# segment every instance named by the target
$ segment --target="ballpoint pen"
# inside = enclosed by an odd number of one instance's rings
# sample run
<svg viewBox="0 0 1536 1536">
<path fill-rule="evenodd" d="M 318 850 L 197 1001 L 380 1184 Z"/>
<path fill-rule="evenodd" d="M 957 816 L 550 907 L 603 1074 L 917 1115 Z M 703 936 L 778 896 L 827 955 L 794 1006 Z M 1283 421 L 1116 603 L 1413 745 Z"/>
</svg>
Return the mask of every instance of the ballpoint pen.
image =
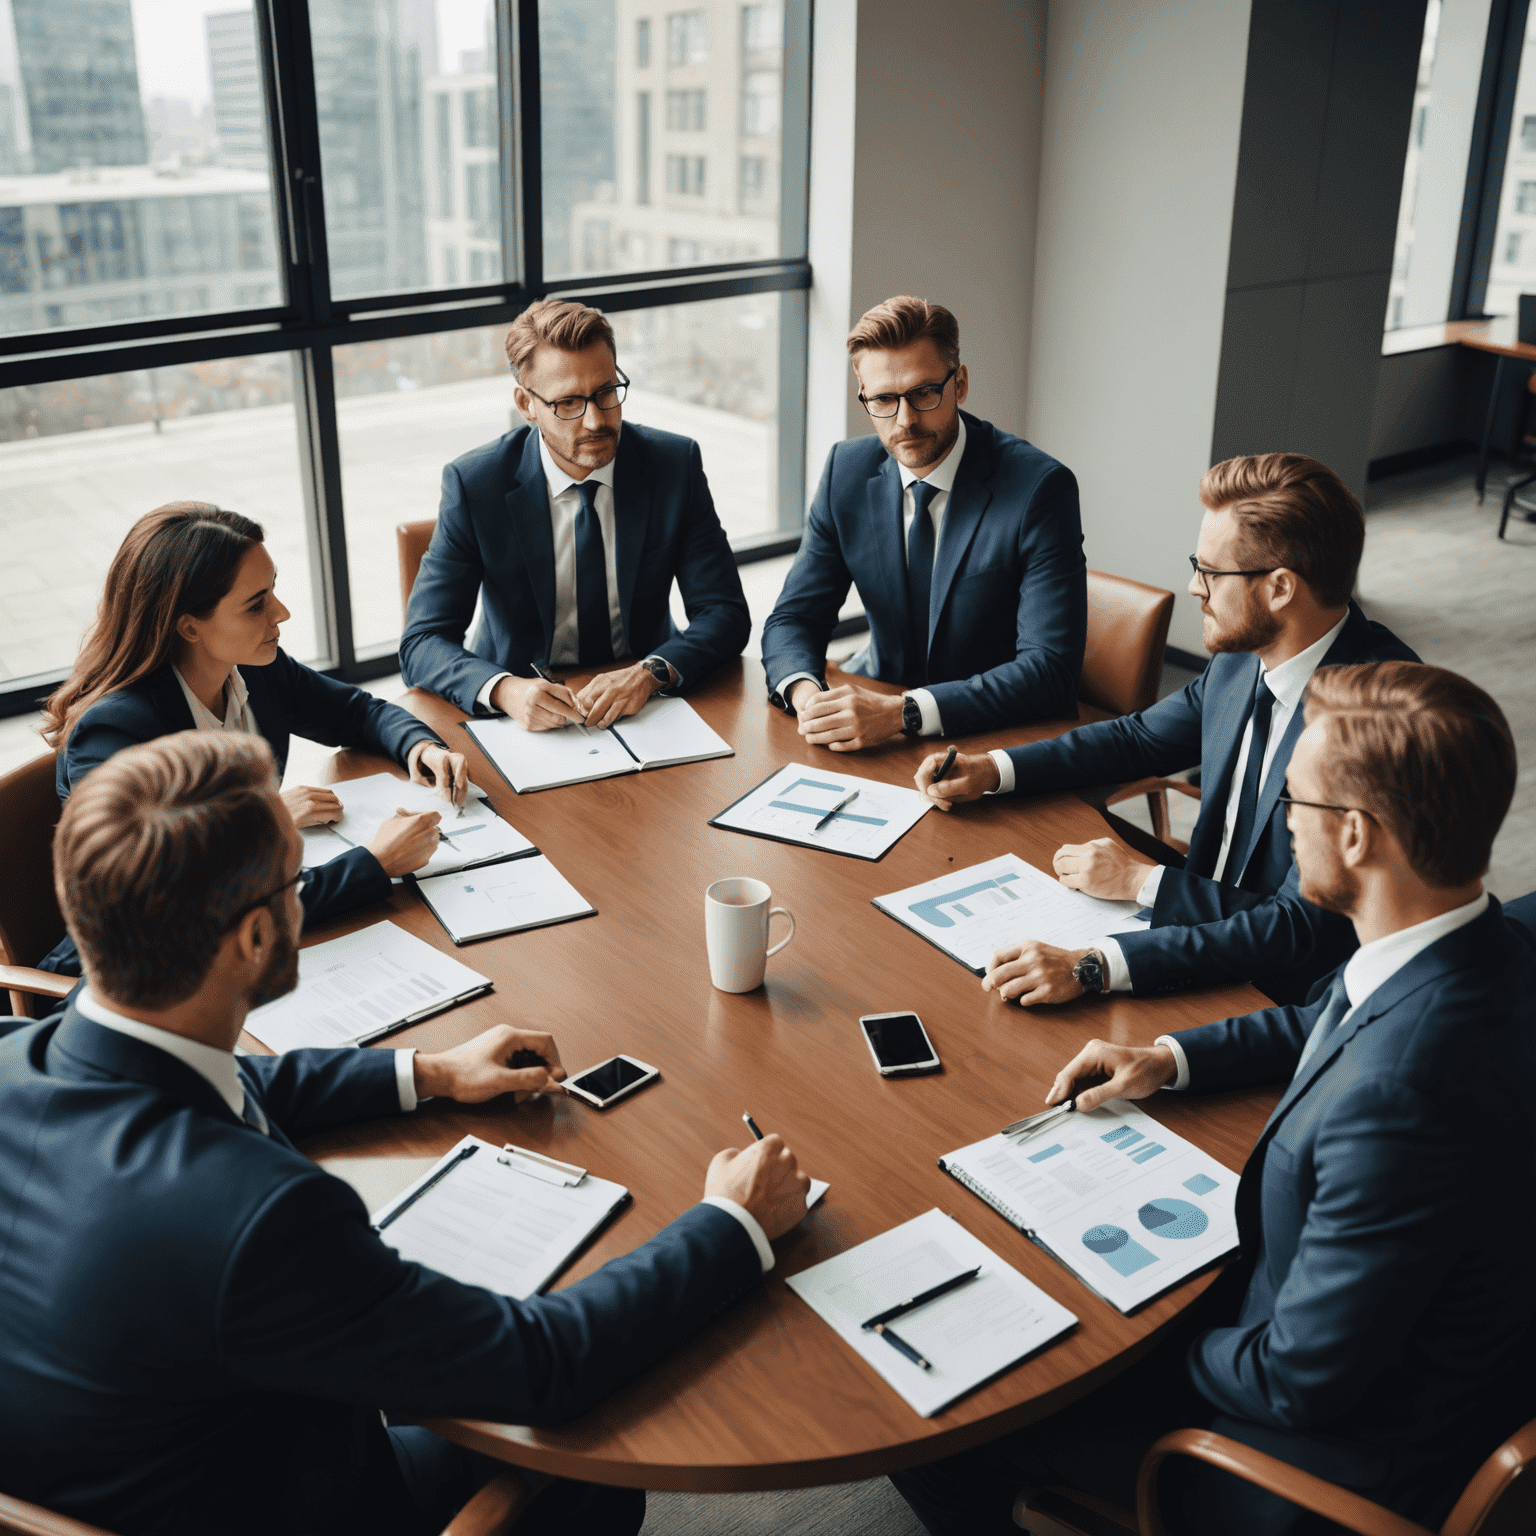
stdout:
<svg viewBox="0 0 1536 1536">
<path fill-rule="evenodd" d="M 889 1322 L 971 1281 L 979 1275 L 982 1266 L 978 1265 L 878 1313 L 861 1324 L 862 1331 L 877 1331 Z"/>
<path fill-rule="evenodd" d="M 530 663 L 537 677 L 557 687 L 564 686 L 572 694 L 573 706 L 579 709 L 579 704 L 575 704 L 575 698 L 574 691 L 569 689 L 568 685 L 561 684 L 545 667 L 536 661 Z M 585 723 L 585 717 L 580 721 L 569 723 Z"/>
<path fill-rule="evenodd" d="M 889 1344 L 921 1368 L 928 1371 L 932 1369 L 931 1363 L 909 1344 L 886 1325 L 878 1324 L 872 1331 L 877 1333 Z"/>
<path fill-rule="evenodd" d="M 752 1132 L 755 1139 L 759 1140 L 763 1140 L 764 1136 L 750 1113 L 744 1113 L 742 1117 L 743 1120 Z"/>
<path fill-rule="evenodd" d="M 932 783 L 937 783 L 945 777 L 955 762 L 957 755 L 957 748 L 951 745 L 942 763 L 933 776 Z"/>
<path fill-rule="evenodd" d="M 860 796 L 859 789 L 854 789 L 841 800 L 814 824 L 812 831 L 818 831 L 839 814 L 849 805 Z"/>
<path fill-rule="evenodd" d="M 439 1169 L 406 1199 L 399 1204 L 374 1226 L 376 1231 L 381 1231 L 401 1215 L 463 1161 L 477 1152 L 479 1143 L 473 1143 L 465 1147 L 451 1160 Z"/>
<path fill-rule="evenodd" d="M 1003 1128 L 1001 1135 L 1033 1135 L 1051 1127 L 1076 1110 L 1075 1097 L 1038 1114 L 1021 1119 Z"/>
</svg>

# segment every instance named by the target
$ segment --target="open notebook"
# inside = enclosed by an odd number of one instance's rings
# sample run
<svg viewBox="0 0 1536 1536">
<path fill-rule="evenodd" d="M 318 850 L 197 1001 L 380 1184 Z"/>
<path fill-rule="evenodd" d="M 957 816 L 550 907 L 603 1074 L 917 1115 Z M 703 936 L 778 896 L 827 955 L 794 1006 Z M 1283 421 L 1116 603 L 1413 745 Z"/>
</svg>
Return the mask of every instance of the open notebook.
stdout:
<svg viewBox="0 0 1536 1536">
<path fill-rule="evenodd" d="M 466 720 L 463 725 L 515 792 L 522 793 L 598 780 L 606 777 L 734 755 L 733 750 L 682 698 L 652 698 L 635 714 L 602 731 L 575 724 L 550 731 L 529 731 L 512 719 Z"/>
</svg>

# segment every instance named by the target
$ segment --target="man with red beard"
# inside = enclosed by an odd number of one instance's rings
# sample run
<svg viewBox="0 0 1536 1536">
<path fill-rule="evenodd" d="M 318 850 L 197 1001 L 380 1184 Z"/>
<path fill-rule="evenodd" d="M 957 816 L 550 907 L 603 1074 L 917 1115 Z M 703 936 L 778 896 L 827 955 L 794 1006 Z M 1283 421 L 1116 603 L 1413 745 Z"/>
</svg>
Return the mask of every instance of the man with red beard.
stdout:
<svg viewBox="0 0 1536 1536">
<path fill-rule="evenodd" d="M 1065 1001 L 1088 992 L 1121 991 L 1150 995 L 1220 980 L 1251 981 L 1277 1002 L 1301 1001 L 1317 978 L 1332 971 L 1355 946 L 1349 923 L 1306 901 L 1297 889 L 1281 796 L 1287 764 L 1303 726 L 1301 698 L 1317 667 L 1419 658 L 1384 626 L 1367 619 L 1350 597 L 1363 548 L 1365 523 L 1359 502 L 1328 467 L 1300 454 L 1272 454 L 1230 459 L 1205 473 L 1198 493 L 1205 509 L 1188 592 L 1201 602 L 1204 645 L 1214 656 L 1197 681 L 1147 710 L 1007 751 L 959 756 L 950 774 L 935 784 L 939 756 L 924 761 L 915 782 L 941 808 L 999 793 L 1039 793 L 1200 770 L 1201 809 L 1182 868 L 1152 864 L 1108 837 L 1059 849 L 1053 864 L 1062 883 L 1098 898 L 1136 900 L 1151 911 L 1151 927 L 1069 951 L 1020 934 L 1020 944 L 999 951 L 982 985 L 1026 1006 Z"/>
</svg>

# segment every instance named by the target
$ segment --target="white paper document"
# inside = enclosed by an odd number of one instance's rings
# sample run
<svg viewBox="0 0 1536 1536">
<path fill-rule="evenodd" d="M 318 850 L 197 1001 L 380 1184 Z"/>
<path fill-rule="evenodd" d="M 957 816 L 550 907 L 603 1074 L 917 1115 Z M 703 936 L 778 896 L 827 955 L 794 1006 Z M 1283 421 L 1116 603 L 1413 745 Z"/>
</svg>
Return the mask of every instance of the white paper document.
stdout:
<svg viewBox="0 0 1536 1536">
<path fill-rule="evenodd" d="M 511 1147 L 502 1148 L 467 1135 L 426 1173 L 372 1216 L 381 1239 L 405 1258 L 462 1282 L 522 1300 L 535 1294 L 555 1278 L 590 1237 L 630 1197 L 624 1186 L 585 1173 L 576 1181 L 552 1182 L 539 1161 Z"/>
<path fill-rule="evenodd" d="M 1034 1134 L 994 1136 L 941 1158 L 939 1166 L 970 1188 L 1123 1313 L 1129 1313 L 1196 1272 L 1232 1253 L 1238 1245 L 1234 1203 L 1239 1176 L 1126 1101 L 1113 1100 L 1097 1109 L 1068 1117 Z"/>
<path fill-rule="evenodd" d="M 417 877 L 446 873 L 494 861 L 528 855 L 537 851 L 532 843 L 492 809 L 481 790 L 471 785 L 461 817 L 434 789 L 383 773 L 329 785 L 345 807 L 342 818 L 325 826 L 303 829 L 306 865 L 324 863 L 355 846 L 368 847 L 385 822 L 402 809 L 412 813 L 439 812 L 440 844 L 430 860 L 413 874 Z"/>
<path fill-rule="evenodd" d="M 786 1285 L 811 1307 L 922 1416 L 931 1417 L 973 1389 L 1064 1335 L 1078 1319 L 942 1211 L 935 1209 L 788 1279 Z M 982 1270 L 975 1280 L 893 1320 L 891 1327 L 931 1365 L 926 1371 L 876 1333 L 862 1330 L 864 1320 L 979 1264 Z"/>
<path fill-rule="evenodd" d="M 870 860 L 879 859 L 931 809 L 931 802 L 918 792 L 847 774 L 793 764 L 779 770 L 709 821 L 712 826 Z M 817 831 L 817 822 L 855 790 L 858 797 Z"/>
<path fill-rule="evenodd" d="M 652 698 L 636 713 L 601 731 L 577 724 L 546 731 L 530 731 L 512 719 L 466 720 L 465 727 L 507 782 L 520 794 L 591 781 L 622 774 L 733 755 L 733 750 L 683 698 Z"/>
<path fill-rule="evenodd" d="M 416 887 L 456 944 L 536 928 L 594 914 L 596 909 L 565 879 L 545 855 L 536 855 L 463 872 L 418 880 Z"/>
<path fill-rule="evenodd" d="M 389 921 L 383 921 L 346 936 L 299 950 L 299 984 L 291 994 L 249 1012 L 244 1028 L 252 1035 L 278 1053 L 297 1048 L 359 1045 L 489 990 L 490 980 Z"/>
<path fill-rule="evenodd" d="M 1066 886 L 1011 853 L 872 900 L 873 904 L 981 976 L 987 971 L 994 951 L 1032 939 L 1065 948 L 1077 948 L 1110 934 L 1145 929 L 1146 920 L 1136 917 L 1137 903 L 1097 899 Z"/>
</svg>

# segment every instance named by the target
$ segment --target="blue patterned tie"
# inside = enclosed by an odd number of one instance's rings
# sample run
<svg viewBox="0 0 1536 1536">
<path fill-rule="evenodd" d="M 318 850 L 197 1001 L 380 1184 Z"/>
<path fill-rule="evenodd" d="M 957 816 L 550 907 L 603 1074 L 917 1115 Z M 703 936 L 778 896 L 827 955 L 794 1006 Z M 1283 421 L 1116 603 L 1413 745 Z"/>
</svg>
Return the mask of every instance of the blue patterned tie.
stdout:
<svg viewBox="0 0 1536 1536">
<path fill-rule="evenodd" d="M 907 682 L 913 685 L 926 683 L 929 630 L 929 612 L 935 544 L 930 505 L 939 490 L 923 480 L 914 480 L 910 487 L 914 508 L 907 544 L 907 575 L 910 627 L 907 673 Z"/>
<path fill-rule="evenodd" d="M 1275 697 L 1268 687 L 1261 669 L 1252 710 L 1252 731 L 1227 858 L 1221 877 L 1222 882 L 1236 887 L 1242 873 L 1249 841 L 1255 828 L 1263 764 L 1269 736 Z"/>
<path fill-rule="evenodd" d="M 595 507 L 598 482 L 587 480 L 576 486 L 581 503 L 575 522 L 576 582 L 579 664 L 590 665 L 611 662 L 613 658 L 605 549 L 602 530 Z"/>
<path fill-rule="evenodd" d="M 1314 1025 L 1299 1059 L 1293 1079 L 1299 1078 L 1307 1065 L 1322 1047 L 1332 1032 L 1349 1011 L 1350 1003 L 1341 971 L 1334 981 L 1325 1006 Z"/>
</svg>

